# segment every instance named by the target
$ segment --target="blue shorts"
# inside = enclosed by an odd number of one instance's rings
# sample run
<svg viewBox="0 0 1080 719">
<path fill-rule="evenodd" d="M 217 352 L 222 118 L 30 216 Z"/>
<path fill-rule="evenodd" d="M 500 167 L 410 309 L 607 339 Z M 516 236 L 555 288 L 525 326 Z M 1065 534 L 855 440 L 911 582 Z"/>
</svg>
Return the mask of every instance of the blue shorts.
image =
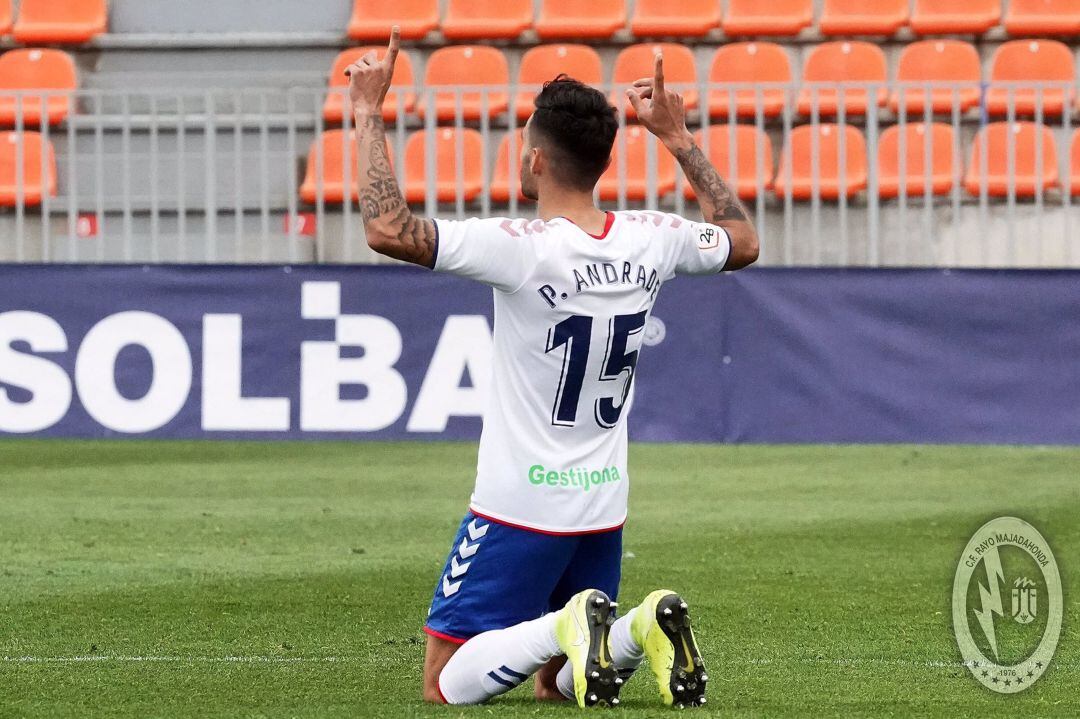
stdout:
<svg viewBox="0 0 1080 719">
<path fill-rule="evenodd" d="M 590 588 L 600 589 L 616 600 L 621 575 L 622 529 L 579 535 L 551 535 L 510 526 L 479 517 L 469 511 L 462 522 L 439 580 L 424 631 L 430 635 L 459 643 L 485 631 L 506 628 L 561 608 L 577 592 Z"/>
</svg>

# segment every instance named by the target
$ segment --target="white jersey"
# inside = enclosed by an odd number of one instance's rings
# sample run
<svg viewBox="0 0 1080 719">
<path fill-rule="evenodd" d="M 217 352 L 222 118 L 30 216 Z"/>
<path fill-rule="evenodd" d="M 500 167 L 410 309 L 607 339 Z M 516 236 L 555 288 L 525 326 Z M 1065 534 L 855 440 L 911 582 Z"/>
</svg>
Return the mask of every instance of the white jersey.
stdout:
<svg viewBox="0 0 1080 719">
<path fill-rule="evenodd" d="M 479 449 L 477 477 L 470 510 L 489 519 L 542 532 L 579 533 L 616 529 L 625 522 L 629 484 L 627 468 L 627 416 L 633 400 L 633 380 L 646 322 L 662 284 L 677 275 L 719 273 L 730 255 L 730 239 L 722 228 L 659 212 L 628 211 L 608 213 L 604 234 L 594 237 L 563 217 L 549 221 L 499 218 L 436 222 L 438 240 L 435 270 L 476 280 L 494 287 L 494 372 Z"/>
</svg>

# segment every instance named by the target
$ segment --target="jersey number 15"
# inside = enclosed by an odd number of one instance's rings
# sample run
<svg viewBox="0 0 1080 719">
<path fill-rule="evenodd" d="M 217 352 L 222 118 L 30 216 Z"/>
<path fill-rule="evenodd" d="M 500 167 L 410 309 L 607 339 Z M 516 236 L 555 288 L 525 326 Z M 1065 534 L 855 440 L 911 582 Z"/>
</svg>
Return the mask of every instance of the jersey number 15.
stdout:
<svg viewBox="0 0 1080 719">
<path fill-rule="evenodd" d="M 559 426 L 573 426 L 576 422 L 578 406 L 588 363 L 594 317 L 573 315 L 549 329 L 546 354 L 563 347 L 562 369 L 552 413 L 552 424 Z M 604 428 L 612 428 L 617 424 L 630 391 L 639 354 L 637 350 L 627 351 L 629 338 L 644 329 L 647 310 L 630 315 L 616 315 L 610 319 L 605 355 L 599 381 L 615 381 L 627 375 L 617 405 L 614 397 L 603 397 L 596 400 L 594 414 L 597 424 Z"/>
</svg>

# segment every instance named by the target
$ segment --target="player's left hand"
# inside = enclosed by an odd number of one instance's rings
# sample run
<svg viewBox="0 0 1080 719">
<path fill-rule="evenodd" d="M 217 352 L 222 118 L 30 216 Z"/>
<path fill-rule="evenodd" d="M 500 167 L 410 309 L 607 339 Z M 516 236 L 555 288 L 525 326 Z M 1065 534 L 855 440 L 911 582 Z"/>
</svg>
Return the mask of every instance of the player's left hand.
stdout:
<svg viewBox="0 0 1080 719">
<path fill-rule="evenodd" d="M 629 100 L 642 124 L 659 139 L 667 145 L 680 142 L 689 134 L 686 124 L 684 99 L 680 94 L 665 87 L 662 54 L 657 52 L 654 63 L 654 77 L 638 79 L 626 92 Z"/>
<path fill-rule="evenodd" d="M 399 49 L 400 39 L 400 28 L 395 25 L 392 29 L 388 47 L 381 61 L 374 50 L 367 53 L 356 62 L 346 68 L 345 73 L 349 78 L 349 94 L 354 113 L 381 113 L 384 99 L 390 86 Z"/>
</svg>

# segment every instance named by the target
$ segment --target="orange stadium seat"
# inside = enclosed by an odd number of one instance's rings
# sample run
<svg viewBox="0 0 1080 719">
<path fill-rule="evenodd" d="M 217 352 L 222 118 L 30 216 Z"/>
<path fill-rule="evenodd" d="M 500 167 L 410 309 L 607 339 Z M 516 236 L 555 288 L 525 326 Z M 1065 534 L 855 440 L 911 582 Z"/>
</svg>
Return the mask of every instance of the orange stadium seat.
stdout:
<svg viewBox="0 0 1080 719">
<path fill-rule="evenodd" d="M 21 0 L 18 17 L 13 28 L 13 36 L 17 42 L 25 44 L 77 44 L 86 42 L 107 30 L 107 17 L 106 0 Z"/>
<path fill-rule="evenodd" d="M 774 164 L 773 149 L 769 136 L 762 130 L 752 125 L 739 124 L 711 125 L 708 130 L 708 156 L 713 164 L 728 183 L 736 188 L 737 195 L 742 199 L 753 199 L 757 197 L 758 177 L 761 176 L 762 189 L 769 190 L 773 187 Z M 705 131 L 699 130 L 694 133 L 700 147 L 705 147 Z M 689 200 L 697 196 L 687 181 L 684 192 Z M 735 154 L 731 155 L 731 141 L 734 136 Z M 760 146 L 762 158 L 759 165 L 757 154 Z M 731 159 L 735 160 L 733 173 Z"/>
<path fill-rule="evenodd" d="M 771 0 L 767 3 L 756 0 L 728 0 L 727 13 L 722 22 L 722 29 L 728 36 L 767 35 L 789 36 L 796 35 L 813 23 L 813 0 Z"/>
<path fill-rule="evenodd" d="M 768 87 L 769 83 L 790 83 L 792 79 L 792 70 L 787 52 L 779 45 L 767 42 L 740 42 L 726 44 L 718 49 L 713 59 L 709 77 L 710 84 L 725 83 L 747 83 L 747 87 L 734 90 L 736 113 L 737 117 L 755 117 L 759 97 L 764 117 L 773 117 L 782 114 L 785 98 L 785 90 L 778 86 Z M 710 90 L 709 109 L 711 117 L 725 117 L 730 113 L 731 96 L 729 90 Z"/>
<path fill-rule="evenodd" d="M 684 45 L 673 43 L 646 43 L 633 45 L 623 49 L 616 58 L 613 74 L 613 89 L 610 101 L 618 108 L 625 107 L 626 117 L 631 120 L 636 119 L 636 114 L 625 95 L 625 91 L 637 79 L 654 76 L 654 59 L 657 53 L 663 53 L 665 84 L 683 95 L 687 109 L 694 109 L 698 106 L 699 94 L 697 89 L 696 66 L 692 51 Z"/>
<path fill-rule="evenodd" d="M 439 88 L 435 95 L 436 118 L 440 121 L 453 121 L 456 117 L 459 98 L 463 120 L 478 120 L 484 113 L 484 102 L 486 97 L 488 117 L 493 117 L 507 110 L 508 98 L 506 89 L 509 84 L 509 74 L 506 56 L 499 49 L 483 45 L 465 45 L 439 48 L 429 56 L 425 76 L 425 86 L 429 88 Z M 429 109 L 421 101 L 416 109 L 422 118 Z"/>
<path fill-rule="evenodd" d="M 1072 135 L 1070 147 L 1070 191 L 1072 195 L 1076 195 L 1080 194 L 1080 129 L 1077 129 Z"/>
<path fill-rule="evenodd" d="M 402 39 L 420 39 L 438 26 L 439 21 L 438 0 L 396 0 L 389 2 L 382 0 L 354 0 L 353 10 L 348 27 L 348 36 L 353 39 L 385 42 L 388 39 L 391 27 L 396 24 L 400 26 Z"/>
<path fill-rule="evenodd" d="M 347 98 L 345 90 L 348 86 L 348 78 L 344 73 L 345 69 L 371 50 L 375 50 L 380 60 L 385 53 L 385 46 L 370 46 L 350 49 L 341 52 L 334 61 L 329 77 L 329 87 L 331 91 L 326 98 L 323 111 L 324 120 L 329 123 L 341 123 L 347 103 Z M 395 119 L 402 108 L 405 114 L 414 111 L 416 101 L 415 82 L 411 58 L 408 52 L 401 51 L 398 56 L 391 82 L 391 88 L 387 94 L 383 110 L 383 118 L 388 121 Z M 411 88 L 400 93 L 396 88 Z"/>
<path fill-rule="evenodd" d="M 44 95 L 44 107 L 40 96 L 26 95 L 21 98 L 22 110 L 22 121 L 24 126 L 41 124 L 43 116 L 48 124 L 55 125 L 67 118 L 71 107 L 71 99 L 68 93 L 76 89 L 78 85 L 75 64 L 71 57 L 63 51 L 51 49 L 18 49 L 9 51 L 0 56 L 0 124 L 11 126 L 17 124 L 19 97 L 1 94 L 6 90 L 57 93 Z"/>
<path fill-rule="evenodd" d="M 824 0 L 823 11 L 818 24 L 823 35 L 892 35 L 907 23 L 908 16 L 908 0 L 876 0 L 872 2 L 865 0 Z"/>
<path fill-rule="evenodd" d="M 812 199 L 815 177 L 820 198 L 828 200 L 836 200 L 843 194 L 849 198 L 866 188 L 867 180 L 867 162 L 865 138 L 861 131 L 850 125 L 844 126 L 845 169 L 840 171 L 840 126 L 824 123 L 817 126 L 817 164 L 813 164 L 814 125 L 799 126 L 792 129 L 788 146 L 784 150 L 774 184 L 775 195 L 784 199 L 788 190 L 788 175 L 790 167 L 790 186 L 793 199 L 800 200 Z"/>
<path fill-rule="evenodd" d="M 452 40 L 514 39 L 533 24 L 533 0 L 449 0 L 445 17 L 441 25 L 441 29 L 445 37 Z"/>
<path fill-rule="evenodd" d="M 1080 35 L 1080 0 L 1010 0 L 1004 20 L 1005 29 L 1011 35 Z"/>
<path fill-rule="evenodd" d="M 987 110 L 991 115 L 1007 115 L 1010 101 L 1014 102 L 1017 114 L 1034 115 L 1041 95 L 1044 116 L 1060 116 L 1067 102 L 1071 102 L 1074 92 L 1072 88 L 1075 80 L 1074 58 L 1071 49 L 1062 42 L 1051 40 L 1015 40 L 1004 43 L 995 51 L 991 65 L 990 86 L 986 98 Z M 1033 87 L 1021 87 L 995 86 L 995 83 L 1027 83 Z M 1035 84 L 1052 82 L 1058 85 L 1039 89 Z"/>
<path fill-rule="evenodd" d="M 1007 197 L 1009 193 L 1009 136 L 1013 138 L 1014 191 L 1017 197 L 1032 197 L 1037 194 L 1037 188 L 1041 187 L 1044 191 L 1057 185 L 1058 175 L 1056 144 L 1051 129 L 1031 122 L 995 122 L 983 127 L 976 135 L 971 149 L 970 160 L 964 183 L 967 190 L 972 196 L 980 196 L 984 174 L 988 196 Z M 988 172 L 982 172 L 982 143 L 986 143 Z M 1037 173 L 1039 139 L 1040 134 L 1042 151 L 1042 177 Z"/>
<path fill-rule="evenodd" d="M 611 201 L 619 198 L 619 167 L 625 161 L 626 198 L 631 201 L 645 200 L 648 194 L 647 147 L 651 137 L 650 133 L 641 126 L 627 126 L 616 138 L 612 154 L 612 159 L 608 169 L 602 176 L 598 184 L 600 200 Z M 672 191 L 675 186 L 675 162 L 673 156 L 658 142 L 656 148 L 656 171 L 654 175 L 657 198 Z M 625 155 L 623 155 L 622 141 L 625 136 Z"/>
<path fill-rule="evenodd" d="M 842 100 L 846 115 L 865 115 L 870 105 L 884 105 L 888 93 L 884 86 L 887 80 L 886 58 L 880 47 L 874 43 L 859 41 L 833 41 L 816 46 L 810 52 L 804 65 L 803 83 L 821 83 L 801 91 L 797 109 L 804 115 L 811 115 L 816 94 L 819 115 L 836 115 L 841 102 L 841 89 L 831 85 L 839 83 L 880 83 L 881 87 L 876 90 L 876 99 L 870 97 L 870 90 L 865 87 L 844 87 Z"/>
<path fill-rule="evenodd" d="M 307 159 L 305 177 L 300 189 L 301 198 L 305 203 L 314 204 L 318 203 L 319 187 L 319 174 L 318 170 L 320 146 L 322 155 L 323 201 L 328 204 L 340 204 L 344 202 L 345 194 L 345 170 L 346 164 L 350 169 L 351 200 L 355 202 L 358 198 L 358 190 L 356 182 L 358 166 L 355 160 L 355 133 L 351 129 L 347 136 L 342 129 L 332 129 L 324 132 L 311 144 Z M 392 148 L 387 145 L 388 154 L 393 162 Z"/>
<path fill-rule="evenodd" d="M 930 123 L 930 139 L 927 143 L 927 126 L 922 123 L 905 124 L 903 131 L 899 125 L 891 126 L 881 133 L 878 144 L 879 194 L 882 198 L 893 198 L 898 196 L 902 186 L 908 196 L 921 196 L 925 194 L 927 174 L 929 174 L 931 195 L 948 194 L 953 189 L 954 167 L 954 133 L 951 125 L 943 123 Z M 928 143 L 931 154 L 930 173 L 926 169 L 926 157 Z M 901 175 L 901 157 L 903 157 L 905 166 Z M 901 149 L 901 137 L 905 145 Z"/>
<path fill-rule="evenodd" d="M 41 134 L 36 132 L 2 132 L 0 136 L 0 206 L 13 207 L 19 204 L 18 190 L 19 180 L 18 162 L 21 144 L 22 174 L 21 178 L 22 196 L 21 200 L 24 206 L 36 206 L 41 204 L 45 191 L 51 197 L 57 195 L 57 175 L 55 158 L 52 145 L 43 141 Z M 45 166 L 45 175 L 43 178 L 42 170 L 43 158 Z"/>
<path fill-rule="evenodd" d="M 12 0 L 0 0 L 0 35 L 5 35 L 11 32 L 13 20 L 13 13 Z"/>
<path fill-rule="evenodd" d="M 585 83 L 596 86 L 601 85 L 603 70 L 600 56 L 594 49 L 586 45 L 574 44 L 547 44 L 532 48 L 523 55 L 519 68 L 518 83 L 523 88 L 518 94 L 516 101 L 516 114 L 519 119 L 527 119 L 534 111 L 534 100 L 542 85 L 563 73 Z"/>
<path fill-rule="evenodd" d="M 1001 16 L 1001 0 L 915 0 L 909 25 L 918 34 L 982 34 L 998 24 Z"/>
<path fill-rule="evenodd" d="M 510 186 L 512 177 L 517 191 L 519 201 L 526 201 L 525 196 L 521 194 L 519 181 L 520 175 L 520 159 L 523 140 L 523 132 L 520 128 L 515 131 L 516 142 L 511 156 L 510 139 L 510 132 L 505 133 L 499 145 L 491 187 L 491 197 L 492 201 L 501 203 L 508 202 L 510 198 Z"/>
<path fill-rule="evenodd" d="M 977 50 L 972 44 L 963 41 L 942 39 L 919 41 L 905 45 L 898 60 L 897 81 L 911 83 L 948 83 L 948 86 L 926 88 L 913 85 L 893 92 L 890 102 L 891 110 L 898 112 L 902 102 L 909 115 L 922 115 L 928 98 L 933 112 L 943 113 L 951 112 L 955 101 L 960 111 L 964 111 L 976 105 L 979 99 L 979 84 L 981 80 L 981 65 Z"/>
<path fill-rule="evenodd" d="M 453 128 L 445 127 L 434 130 L 436 195 L 439 202 L 455 202 L 458 196 L 457 167 L 461 165 L 463 178 L 461 189 L 462 198 L 466 201 L 474 200 L 481 194 L 483 186 L 482 150 L 483 140 L 479 132 L 469 128 Z M 428 175 L 426 165 L 426 131 L 419 131 L 410 136 L 405 146 L 405 160 L 406 180 L 405 193 L 408 203 L 419 203 L 425 200 Z M 457 148 L 459 132 L 461 136 L 463 155 L 459 157 Z"/>
<path fill-rule="evenodd" d="M 535 29 L 541 38 L 591 38 L 600 39 L 609 37 L 626 24 L 626 10 L 624 0 L 589 0 L 585 3 L 581 0 L 543 0 L 540 12 L 535 24 Z"/>
<path fill-rule="evenodd" d="M 656 36 L 702 36 L 720 25 L 721 10 L 719 0 L 680 0 L 676 3 L 669 0 L 637 0 L 631 22 L 631 30 L 635 36 L 641 37 Z"/>
</svg>

